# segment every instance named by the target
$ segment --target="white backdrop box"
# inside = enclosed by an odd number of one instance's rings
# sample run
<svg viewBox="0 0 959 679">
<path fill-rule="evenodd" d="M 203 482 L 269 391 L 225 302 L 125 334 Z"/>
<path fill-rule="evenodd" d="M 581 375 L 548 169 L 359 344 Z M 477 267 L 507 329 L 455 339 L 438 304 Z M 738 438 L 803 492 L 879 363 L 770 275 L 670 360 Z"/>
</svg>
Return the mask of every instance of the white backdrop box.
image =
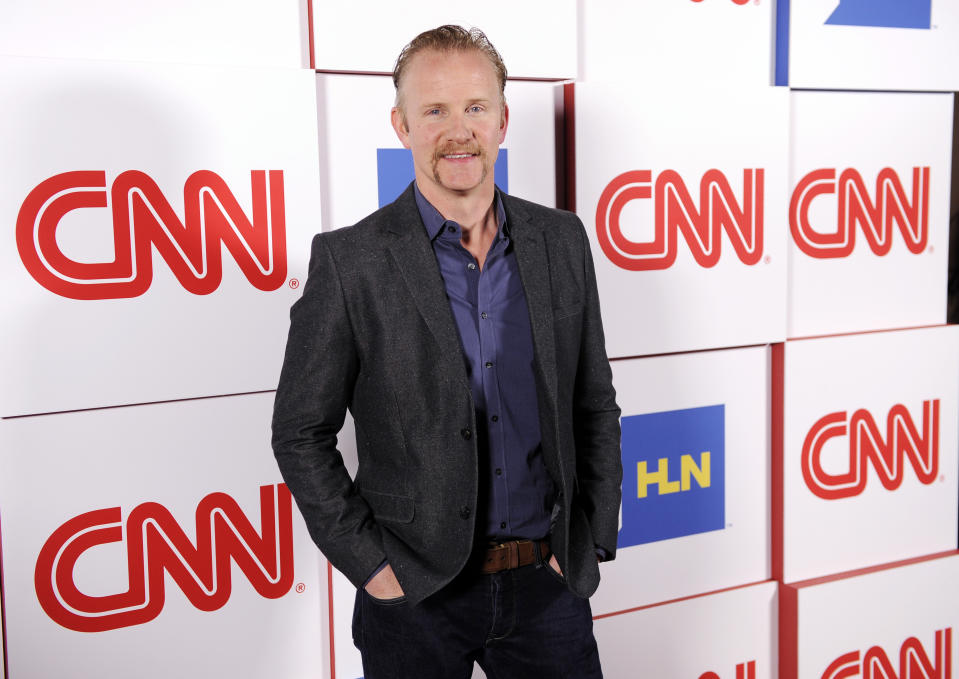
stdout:
<svg viewBox="0 0 959 679">
<path fill-rule="evenodd" d="M 787 203 L 788 93 L 779 87 L 690 87 L 662 84 L 640 89 L 607 84 L 572 84 L 575 128 L 575 207 L 589 231 L 603 308 L 608 352 L 611 358 L 764 343 L 785 337 L 786 225 L 782 208 Z M 705 116 L 703 102 L 710 102 Z"/>
<path fill-rule="evenodd" d="M 591 0 L 582 3 L 581 26 L 580 81 L 615 81 L 625 83 L 647 82 L 722 83 L 734 86 L 773 84 L 773 25 L 775 10 L 775 0 L 709 0 L 694 2 L 676 2 L 672 0 L 647 0 L 627 3 L 616 0 Z M 712 115 L 714 107 L 699 110 L 706 115 Z"/>
<path fill-rule="evenodd" d="M 794 337 L 937 324 L 945 322 L 947 282 L 953 95 L 946 94 L 793 91 L 792 96 L 790 171 L 792 193 L 789 205 L 789 337 Z"/>
<path fill-rule="evenodd" d="M 638 676 L 661 677 L 698 677 L 702 679 L 771 679 L 777 676 L 777 648 L 775 638 L 777 611 L 777 586 L 773 581 L 659 605 L 611 616 L 598 616 L 593 626 L 605 676 L 615 679 Z"/>
<path fill-rule="evenodd" d="M 45 0 L 39 3 L 28 0 L 7 0 L 4 4 L 4 20 L 0 25 L 0 54 L 45 57 L 251 66 L 304 67 L 309 66 L 309 41 L 307 19 L 307 0 L 284 0 L 268 3 L 246 1 L 225 3 L 184 0 L 143 0 L 133 3 L 117 0 Z"/>
<path fill-rule="evenodd" d="M 300 70 L 199 67 L 3 58 L 0 88 L 9 95 L 0 115 L 1 165 L 5 179 L 0 191 L 0 217 L 10 226 L 0 247 L 4 295 L 0 307 L 5 329 L 0 354 L 4 381 L 0 409 L 4 416 L 270 389 L 275 388 L 286 339 L 289 306 L 299 296 L 298 283 L 305 278 L 310 238 L 319 228 L 320 211 L 314 73 Z"/>
<path fill-rule="evenodd" d="M 917 559 L 887 568 L 871 569 L 782 586 L 780 592 L 780 679 L 835 679 L 858 676 L 949 679 L 959 668 L 959 591 L 955 584 L 959 575 L 959 555 L 953 553 L 926 559 Z"/>
<path fill-rule="evenodd" d="M 324 70 L 357 71 L 391 73 L 401 49 L 419 33 L 447 23 L 481 28 L 502 56 L 510 77 L 545 78 L 575 78 L 577 65 L 577 3 L 573 0 L 529 0 L 519 3 L 502 0 L 490 0 L 481 4 L 457 0 L 440 3 L 400 4 L 386 0 L 361 0 L 353 3 L 313 2 L 315 68 Z"/>
<path fill-rule="evenodd" d="M 323 661 L 320 639 L 321 604 L 326 588 L 325 569 L 270 455 L 271 393 L 3 420 L 0 426 L 3 449 L 0 471 L 6 649 L 11 677 L 194 676 L 318 676 Z"/>
<path fill-rule="evenodd" d="M 791 582 L 956 548 L 959 452 L 958 412 L 959 402 L 959 326 L 927 328 L 786 342 L 784 365 L 784 430 L 782 464 L 783 539 L 783 581 Z"/>
<path fill-rule="evenodd" d="M 868 0 L 803 0 L 789 3 L 788 38 L 788 85 L 793 88 L 883 90 L 936 90 L 953 91 L 959 89 L 959 5 L 952 2 L 935 2 L 931 0 L 913 0 L 909 2 L 875 2 Z"/>
<path fill-rule="evenodd" d="M 602 582 L 592 601 L 594 614 L 600 615 L 769 578 L 769 446 L 768 411 L 769 349 L 760 347 L 618 361 L 613 361 L 614 383 L 623 416 L 623 499 L 617 558 L 601 567 Z"/>
<path fill-rule="evenodd" d="M 385 76 L 318 74 L 317 79 L 323 190 L 323 229 L 330 230 L 354 224 L 393 198 L 413 180 L 412 156 L 403 147 L 390 123 L 390 110 L 394 104 L 395 92 L 391 78 Z M 556 205 L 555 90 L 551 83 L 507 81 L 505 93 L 510 115 L 506 138 L 500 149 L 495 170 L 497 185 L 511 194 L 549 206 Z"/>
</svg>

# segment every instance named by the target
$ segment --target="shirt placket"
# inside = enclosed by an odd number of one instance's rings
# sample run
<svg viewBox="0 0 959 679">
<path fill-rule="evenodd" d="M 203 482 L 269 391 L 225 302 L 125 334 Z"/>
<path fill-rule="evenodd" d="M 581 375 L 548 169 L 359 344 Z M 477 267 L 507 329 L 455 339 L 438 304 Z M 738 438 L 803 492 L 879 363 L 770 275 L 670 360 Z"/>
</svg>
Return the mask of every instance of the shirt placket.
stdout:
<svg viewBox="0 0 959 679">
<path fill-rule="evenodd" d="M 509 503 L 510 481 L 506 447 L 500 414 L 502 405 L 499 378 L 498 358 L 501 348 L 497 346 L 495 324 L 502 321 L 497 317 L 496 275 L 502 263 L 502 254 L 505 244 L 503 237 L 497 237 L 492 244 L 479 280 L 477 313 L 483 369 L 483 390 L 487 407 L 486 411 L 490 461 L 492 474 L 491 479 L 492 499 L 495 515 L 493 528 L 507 535 L 511 533 L 511 523 Z"/>
</svg>

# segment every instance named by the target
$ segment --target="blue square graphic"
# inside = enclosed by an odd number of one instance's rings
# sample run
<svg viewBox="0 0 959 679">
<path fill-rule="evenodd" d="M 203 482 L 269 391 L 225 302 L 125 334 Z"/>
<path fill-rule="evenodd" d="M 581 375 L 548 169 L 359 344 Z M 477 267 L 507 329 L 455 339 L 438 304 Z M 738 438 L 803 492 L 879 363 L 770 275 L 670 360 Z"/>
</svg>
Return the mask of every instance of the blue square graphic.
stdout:
<svg viewBox="0 0 959 679">
<path fill-rule="evenodd" d="M 383 207 L 397 198 L 414 179 L 414 167 L 412 155 L 409 149 L 401 148 L 378 148 L 377 153 L 378 207 Z M 501 190 L 508 193 L 508 150 L 500 147 L 494 167 L 494 181 Z"/>
<path fill-rule="evenodd" d="M 825 24 L 876 27 L 931 29 L 931 0 L 840 0 L 839 5 L 827 19 Z"/>
<path fill-rule="evenodd" d="M 725 452 L 724 405 L 709 406 L 622 417 L 623 498 L 622 503 L 622 525 L 617 539 L 621 548 L 725 528 Z"/>
</svg>

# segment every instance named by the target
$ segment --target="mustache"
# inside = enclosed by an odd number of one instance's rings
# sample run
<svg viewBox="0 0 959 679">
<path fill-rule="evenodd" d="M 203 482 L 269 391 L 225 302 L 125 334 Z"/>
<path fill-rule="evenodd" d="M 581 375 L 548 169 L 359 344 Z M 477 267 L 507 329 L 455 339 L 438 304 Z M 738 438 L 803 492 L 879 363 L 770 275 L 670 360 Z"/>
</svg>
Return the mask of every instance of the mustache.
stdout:
<svg viewBox="0 0 959 679">
<path fill-rule="evenodd" d="M 434 153 L 434 158 L 438 160 L 442 157 L 448 155 L 454 155 L 463 154 L 478 155 L 482 156 L 484 153 L 483 149 L 477 144 L 460 145 L 452 144 L 445 144 Z"/>
</svg>

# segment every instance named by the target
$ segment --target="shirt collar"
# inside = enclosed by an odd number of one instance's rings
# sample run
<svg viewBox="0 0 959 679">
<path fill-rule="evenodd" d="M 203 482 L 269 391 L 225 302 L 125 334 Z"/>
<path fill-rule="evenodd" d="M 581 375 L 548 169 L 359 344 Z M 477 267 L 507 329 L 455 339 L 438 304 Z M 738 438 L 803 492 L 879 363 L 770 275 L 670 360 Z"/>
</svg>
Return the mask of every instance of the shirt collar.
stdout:
<svg viewBox="0 0 959 679">
<path fill-rule="evenodd" d="M 458 223 L 453 220 L 448 220 L 422 195 L 414 180 L 414 195 L 416 204 L 430 240 L 434 241 L 441 232 L 443 227 L 449 222 L 459 227 Z M 508 238 L 508 230 L 505 210 L 498 188 L 495 192 L 495 202 L 498 228 L 495 240 Z"/>
</svg>

